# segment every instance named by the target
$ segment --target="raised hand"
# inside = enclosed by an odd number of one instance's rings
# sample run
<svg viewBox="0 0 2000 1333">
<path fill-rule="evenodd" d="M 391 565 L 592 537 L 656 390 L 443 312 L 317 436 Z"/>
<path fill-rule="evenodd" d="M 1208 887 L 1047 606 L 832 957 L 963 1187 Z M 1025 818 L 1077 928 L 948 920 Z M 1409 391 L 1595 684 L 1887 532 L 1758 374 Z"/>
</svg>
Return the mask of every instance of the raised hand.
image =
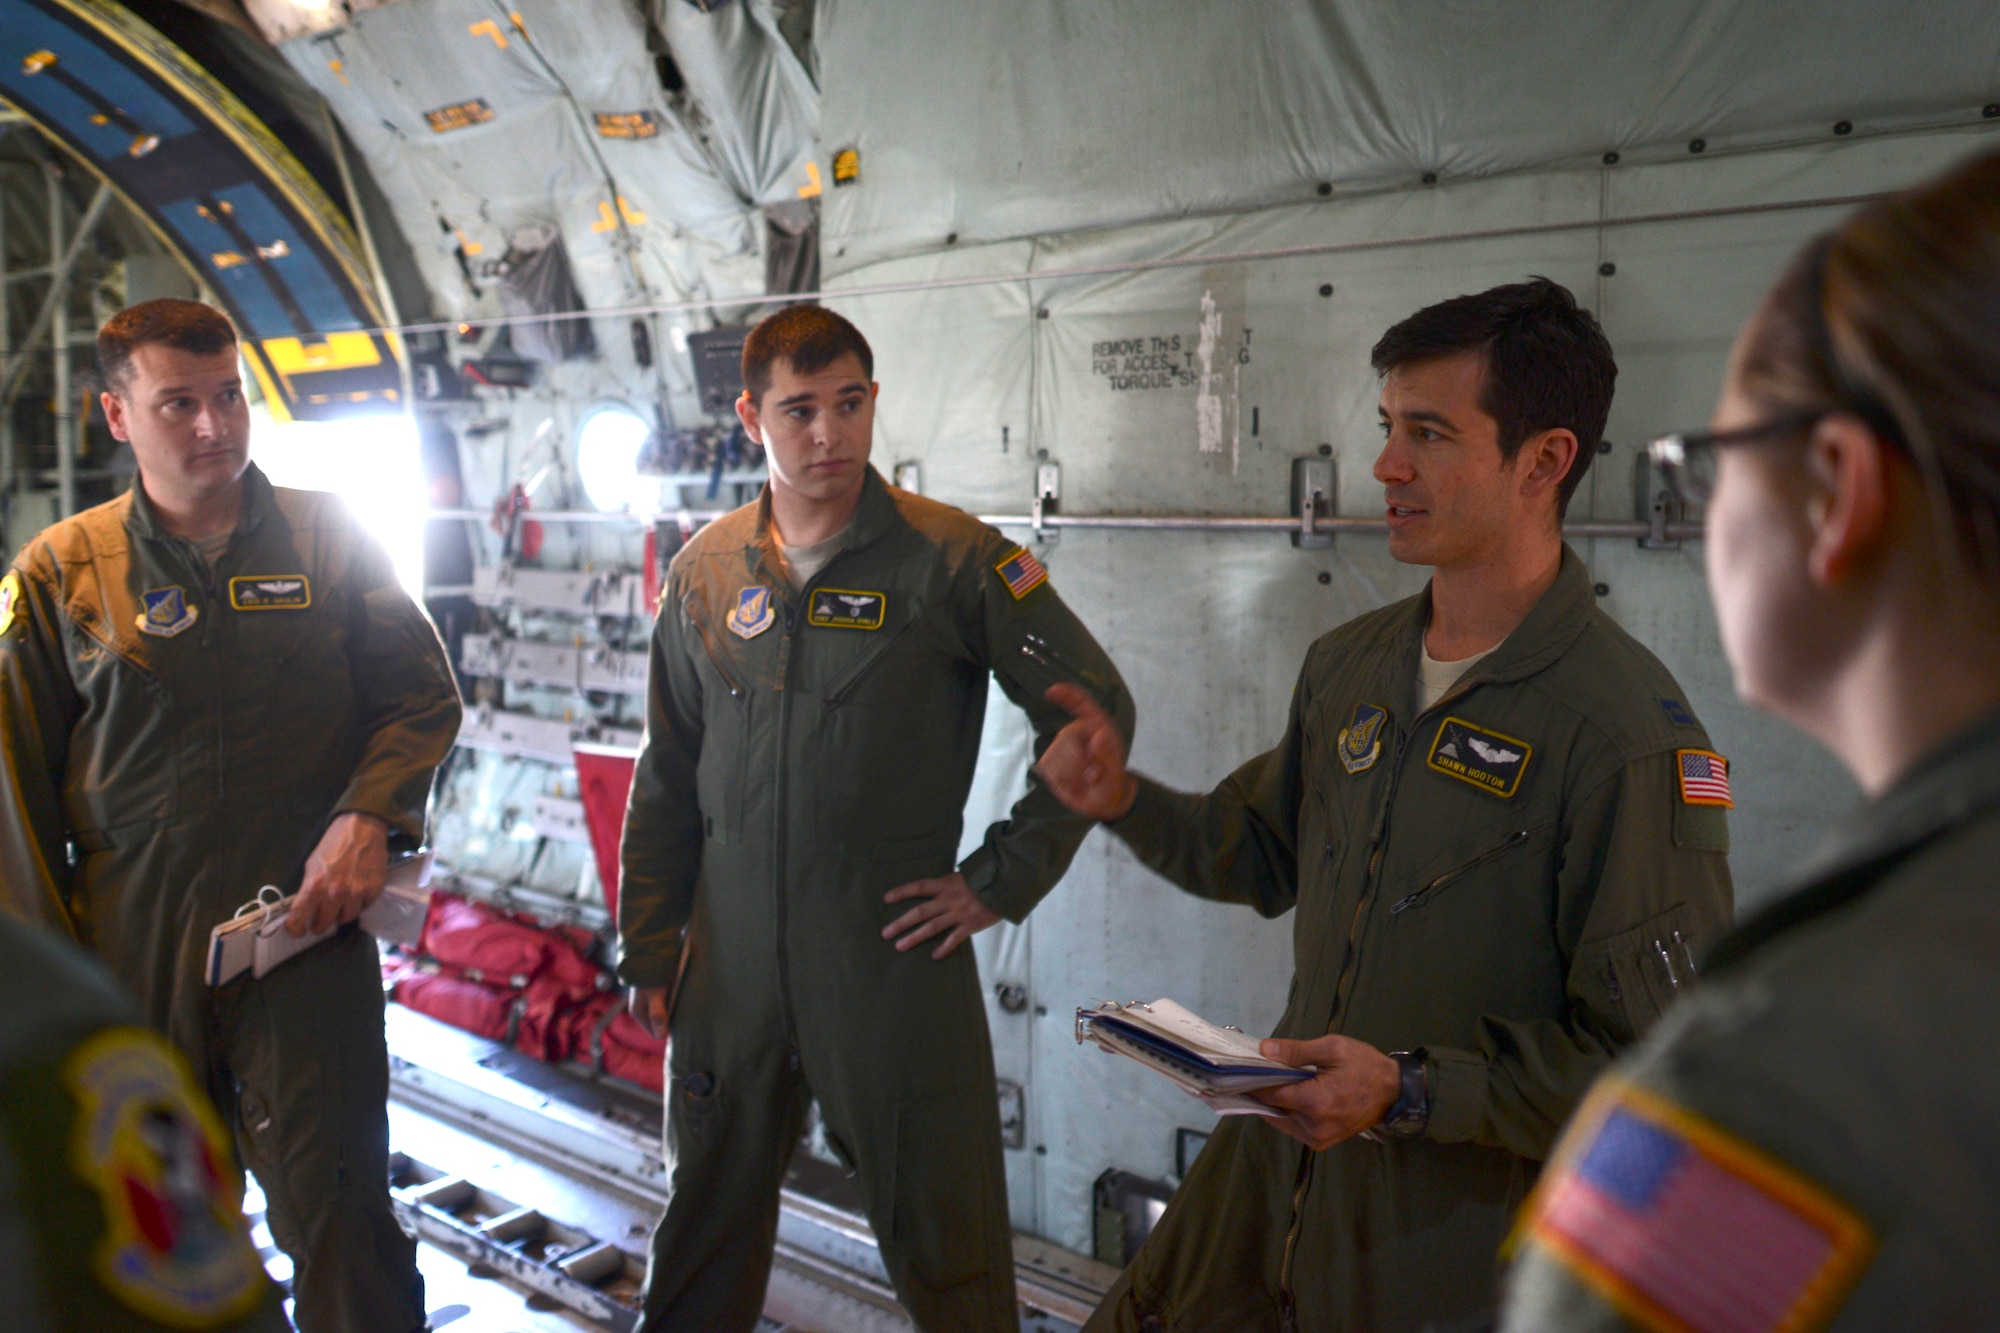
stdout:
<svg viewBox="0 0 2000 1333">
<path fill-rule="evenodd" d="M 1075 813 L 1107 821 L 1115 820 L 1128 813 L 1137 795 L 1137 780 L 1127 772 L 1124 742 L 1112 718 L 1089 692 L 1067 683 L 1050 686 L 1044 697 L 1070 713 L 1073 720 L 1058 733 L 1034 767 L 1034 771 L 1063 804 Z"/>
</svg>

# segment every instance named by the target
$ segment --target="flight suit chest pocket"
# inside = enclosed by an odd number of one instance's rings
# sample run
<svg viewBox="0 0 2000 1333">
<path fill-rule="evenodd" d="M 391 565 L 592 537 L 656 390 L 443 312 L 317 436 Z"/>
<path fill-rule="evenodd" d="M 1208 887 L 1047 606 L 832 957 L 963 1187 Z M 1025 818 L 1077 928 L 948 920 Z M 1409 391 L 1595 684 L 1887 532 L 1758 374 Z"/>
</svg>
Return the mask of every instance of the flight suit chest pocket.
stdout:
<svg viewBox="0 0 2000 1333">
<path fill-rule="evenodd" d="M 697 594 L 690 594 L 682 604 L 686 622 L 702 645 L 694 666 L 703 683 L 703 738 L 696 773 L 696 794 L 706 838 L 724 846 L 740 842 L 746 821 L 744 815 L 754 700 L 741 682 L 747 678 L 745 664 L 733 658 L 726 644 L 716 637 L 712 621 Z"/>
<path fill-rule="evenodd" d="M 890 604 L 877 629 L 814 629 L 812 633 L 828 636 L 828 646 L 847 649 L 830 662 L 822 692 L 823 705 L 832 710 L 894 674 L 893 669 L 899 654 L 906 654 L 922 614 L 922 599 L 914 594 L 870 594 L 886 598 Z"/>
<path fill-rule="evenodd" d="M 1517 881 L 1546 878 L 1547 854 L 1554 841 L 1557 821 L 1551 817 L 1527 821 L 1508 831 L 1491 835 L 1481 846 L 1476 842 L 1435 859 L 1414 877 L 1397 886 L 1389 908 L 1393 920 L 1434 910 L 1447 895 L 1478 894 L 1484 881 Z"/>
</svg>

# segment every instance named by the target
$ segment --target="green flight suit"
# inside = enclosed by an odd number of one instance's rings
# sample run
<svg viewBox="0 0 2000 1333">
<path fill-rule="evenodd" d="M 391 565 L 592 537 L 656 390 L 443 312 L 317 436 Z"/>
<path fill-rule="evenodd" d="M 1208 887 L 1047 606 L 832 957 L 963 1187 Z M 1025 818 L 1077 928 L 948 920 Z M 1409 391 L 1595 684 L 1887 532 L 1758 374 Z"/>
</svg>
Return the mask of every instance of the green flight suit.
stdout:
<svg viewBox="0 0 2000 1333">
<path fill-rule="evenodd" d="M 2000 717 L 1990 717 L 1942 746 L 1855 816 L 1784 894 L 1742 924 L 1709 954 L 1702 989 L 1678 1007 L 1593 1090 L 1522 1218 L 1501 1326 L 1520 1332 L 1629 1329 L 1975 1330 L 2000 1326 L 2000 876 Z M 1618 1151 L 1623 1144 L 1651 1150 L 1638 1159 Z"/>
<path fill-rule="evenodd" d="M 0 1303 L 9 1333 L 97 1333 L 101 1330 L 231 1330 L 240 1333 L 282 1333 L 286 1328 L 277 1290 L 267 1279 L 249 1237 L 230 1170 L 226 1132 L 196 1089 L 181 1058 L 156 1035 L 137 1027 L 138 1013 L 99 966 L 42 930 L 0 915 L 0 1010 L 9 1016 L 0 1033 Z"/>
<path fill-rule="evenodd" d="M 653 1240 L 644 1329 L 710 1332 L 754 1326 L 768 1279 L 781 1180 L 815 1096 L 830 1134 L 855 1168 L 884 1261 L 901 1300 L 921 1328 L 959 1332 L 1019 1328 L 994 1070 L 976 961 L 969 945 L 936 962 L 928 944 L 899 954 L 880 932 L 912 904 L 884 904 L 889 888 L 953 872 L 991 675 L 1032 720 L 1042 747 L 1068 719 L 1041 696 L 1060 679 L 1091 688 L 1130 733 L 1132 706 L 1115 669 L 1022 548 L 960 511 L 887 486 L 872 470 L 841 548 L 800 597 L 782 572 L 766 496 L 705 528 L 672 563 L 651 648 L 648 723 L 624 832 L 619 976 L 630 985 L 664 986 L 674 978 L 684 927 L 690 955 L 673 1019 L 666 1132 L 672 1196 Z M 958 870 L 995 913 L 1019 922 L 1055 884 L 1090 827 L 1035 782 Z"/>
<path fill-rule="evenodd" d="M 237 1150 L 265 1187 L 274 1239 L 295 1261 L 294 1291 L 302 1329 L 413 1330 L 425 1321 L 413 1244 L 396 1225 L 387 1194 L 387 1067 L 378 958 L 370 938 L 350 930 L 256 981 L 247 977 L 212 991 L 203 980 L 210 930 L 266 884 L 295 889 L 306 858 L 335 814 L 359 810 L 390 822 L 399 841 L 420 840 L 433 770 L 453 743 L 461 714 L 456 690 L 436 632 L 397 583 L 384 554 L 331 495 L 274 489 L 254 465 L 245 473 L 240 523 L 213 571 L 195 546 L 160 527 L 142 487 L 49 528 L 28 543 L 0 591 L 0 893 L 8 911 L 72 932 L 137 998 L 143 1018 L 185 1052 L 214 1103 L 234 1122 Z"/>
<path fill-rule="evenodd" d="M 1393 1333 L 1494 1308 L 1498 1248 L 1557 1131 L 1588 1083 L 1691 979 L 1689 952 L 1717 936 L 1732 911 L 1723 810 L 1684 802 L 1677 755 L 1710 745 L 1669 672 L 1597 607 L 1584 565 L 1566 547 L 1557 579 L 1513 634 L 1427 711 L 1415 713 L 1421 639 L 1430 617 L 1429 592 L 1348 622 L 1309 650 L 1280 746 L 1240 768 L 1209 796 L 1181 795 L 1144 781 L 1133 811 L 1112 827 L 1150 867 L 1189 891 L 1275 915 L 1296 907 L 1292 993 L 1275 1035 L 1300 1040 L 1339 1032 L 1383 1050 L 1427 1053 L 1431 1113 L 1422 1137 L 1375 1142 L 1356 1138 L 1317 1154 L 1251 1115 L 1225 1119 L 1207 1144 L 1155 1230 L 1088 1327 L 1193 1332 L 1286 1328 Z"/>
</svg>

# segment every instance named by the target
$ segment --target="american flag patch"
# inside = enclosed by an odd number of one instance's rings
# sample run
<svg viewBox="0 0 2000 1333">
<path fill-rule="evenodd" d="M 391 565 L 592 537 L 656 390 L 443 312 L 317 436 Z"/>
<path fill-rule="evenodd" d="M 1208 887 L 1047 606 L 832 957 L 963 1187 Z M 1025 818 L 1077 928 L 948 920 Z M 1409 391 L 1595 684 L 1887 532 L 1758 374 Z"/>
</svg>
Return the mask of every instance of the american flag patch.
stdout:
<svg viewBox="0 0 2000 1333">
<path fill-rule="evenodd" d="M 1602 1113 L 1584 1117 L 1532 1202 L 1527 1234 L 1635 1324 L 1656 1333 L 1768 1333 L 1817 1327 L 1839 1304 L 1874 1252 L 1873 1237 L 1856 1214 L 1787 1167 L 1671 1104 L 1624 1084 L 1594 1100 Z"/>
<path fill-rule="evenodd" d="M 1725 757 L 1711 751 L 1696 749 L 1677 750 L 1681 799 L 1687 804 L 1733 808 L 1728 772 L 1730 763 Z"/>
<path fill-rule="evenodd" d="M 1047 570 L 1027 548 L 1018 548 L 994 567 L 1015 599 L 1019 600 L 1047 580 Z"/>
</svg>

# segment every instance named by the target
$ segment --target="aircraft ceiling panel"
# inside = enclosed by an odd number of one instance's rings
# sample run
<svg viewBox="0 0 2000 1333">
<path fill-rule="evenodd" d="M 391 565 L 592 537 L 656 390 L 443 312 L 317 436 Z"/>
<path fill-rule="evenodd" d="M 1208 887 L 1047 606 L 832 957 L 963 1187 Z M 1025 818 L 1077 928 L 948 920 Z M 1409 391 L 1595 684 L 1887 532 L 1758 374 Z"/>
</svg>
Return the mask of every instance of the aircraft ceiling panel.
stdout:
<svg viewBox="0 0 2000 1333">
<path fill-rule="evenodd" d="M 245 334 L 244 350 L 276 413 L 318 419 L 381 407 L 399 399 L 401 377 L 393 341 L 376 330 L 384 322 L 341 215 L 265 126 L 185 55 L 123 8 L 91 0 L 0 0 L 0 96 L 70 148 L 144 216 L 220 298 Z"/>
<path fill-rule="evenodd" d="M 1696 138 L 1707 152 L 1829 136 L 1841 120 L 1863 133 L 1980 117 L 2000 54 L 2000 8 L 1987 0 L 1938 0 L 1918 7 L 1849 0 L 1804 4 L 1751 0 L 1654 0 L 1643 5 L 1551 0 L 1536 5 L 1384 4 L 1377 0 L 1269 0 L 1250 9 L 1195 0 L 1113 0 L 1109 3 L 948 6 L 913 0 L 818 5 L 814 33 L 824 93 L 820 135 L 827 154 L 858 148 L 861 180 L 826 193 L 825 258 L 829 274 L 944 243 L 1051 234 L 1192 214 L 1233 213 L 1314 199 L 1320 191 L 1415 185 L 1427 171 L 1446 181 L 1598 159 L 1602 153 L 1683 158 Z"/>
<path fill-rule="evenodd" d="M 498 311 L 486 268 L 503 255 L 515 230 L 552 221 L 560 226 L 584 302 L 597 309 L 708 292 L 756 291 L 761 274 L 753 209 L 723 178 L 660 91 L 637 13 L 610 0 L 563 4 L 527 3 L 505 10 L 483 0 L 412 0 L 359 13 L 346 27 L 285 43 L 281 50 L 296 71 L 329 101 L 394 206 L 441 312 L 453 318 L 475 318 Z"/>
</svg>

